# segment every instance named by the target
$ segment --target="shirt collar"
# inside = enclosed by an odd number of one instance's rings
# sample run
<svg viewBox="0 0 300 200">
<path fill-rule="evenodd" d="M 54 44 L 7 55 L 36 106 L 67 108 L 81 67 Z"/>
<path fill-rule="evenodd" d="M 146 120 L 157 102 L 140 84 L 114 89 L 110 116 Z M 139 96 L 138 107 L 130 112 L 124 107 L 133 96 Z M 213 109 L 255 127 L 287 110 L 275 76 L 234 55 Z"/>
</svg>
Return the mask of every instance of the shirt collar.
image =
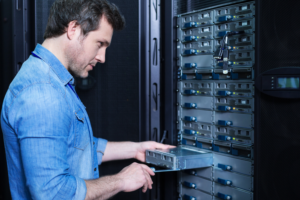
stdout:
<svg viewBox="0 0 300 200">
<path fill-rule="evenodd" d="M 39 57 L 50 66 L 62 82 L 65 85 L 69 83 L 70 81 L 70 84 L 74 84 L 74 79 L 73 77 L 68 71 L 57 58 L 57 57 L 44 47 L 42 45 L 38 44 L 37 45 L 34 51 L 32 52 L 35 54 Z"/>
</svg>

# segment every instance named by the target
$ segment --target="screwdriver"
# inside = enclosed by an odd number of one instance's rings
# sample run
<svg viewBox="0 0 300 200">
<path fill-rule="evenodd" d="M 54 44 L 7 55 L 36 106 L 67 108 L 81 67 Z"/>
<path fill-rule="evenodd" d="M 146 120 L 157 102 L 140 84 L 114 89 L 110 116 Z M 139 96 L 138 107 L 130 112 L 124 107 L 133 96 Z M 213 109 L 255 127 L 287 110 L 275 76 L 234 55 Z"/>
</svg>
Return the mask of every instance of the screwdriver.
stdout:
<svg viewBox="0 0 300 200">
<path fill-rule="evenodd" d="M 180 169 L 171 169 L 161 170 L 157 170 L 153 167 L 150 167 L 151 170 L 156 173 L 161 172 L 165 172 L 176 171 L 180 171 Z"/>
</svg>

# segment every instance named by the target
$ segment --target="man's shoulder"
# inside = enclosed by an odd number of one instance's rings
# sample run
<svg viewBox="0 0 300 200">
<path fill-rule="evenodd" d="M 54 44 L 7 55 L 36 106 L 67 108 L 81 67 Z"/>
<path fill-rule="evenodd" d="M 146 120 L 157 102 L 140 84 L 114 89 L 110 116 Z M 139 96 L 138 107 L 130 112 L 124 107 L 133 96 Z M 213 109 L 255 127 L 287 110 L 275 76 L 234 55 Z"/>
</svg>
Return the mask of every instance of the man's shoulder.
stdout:
<svg viewBox="0 0 300 200">
<path fill-rule="evenodd" d="M 53 72 L 48 64 L 42 60 L 37 58 L 33 56 L 30 56 L 23 64 L 20 70 L 12 82 L 9 87 L 10 92 L 16 97 L 21 93 L 28 88 L 33 87 L 35 87 L 35 85 L 48 85 L 45 87 L 53 87 L 59 90 L 59 89 L 62 85 L 57 76 Z"/>
</svg>

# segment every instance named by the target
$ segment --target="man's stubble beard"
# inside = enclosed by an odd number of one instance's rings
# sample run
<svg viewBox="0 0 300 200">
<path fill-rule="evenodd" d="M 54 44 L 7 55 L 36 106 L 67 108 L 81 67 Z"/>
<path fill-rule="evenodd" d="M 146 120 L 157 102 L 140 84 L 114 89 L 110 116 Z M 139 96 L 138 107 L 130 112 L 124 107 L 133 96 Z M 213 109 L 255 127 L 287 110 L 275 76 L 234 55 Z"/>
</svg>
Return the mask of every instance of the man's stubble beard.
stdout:
<svg viewBox="0 0 300 200">
<path fill-rule="evenodd" d="M 79 41 L 77 45 L 75 46 L 69 47 L 67 51 L 66 52 L 66 58 L 68 62 L 68 67 L 70 74 L 74 77 L 82 77 L 85 70 L 88 65 L 86 65 L 83 69 L 81 68 L 82 64 L 80 60 L 80 57 L 85 54 L 84 53 L 82 42 Z"/>
</svg>

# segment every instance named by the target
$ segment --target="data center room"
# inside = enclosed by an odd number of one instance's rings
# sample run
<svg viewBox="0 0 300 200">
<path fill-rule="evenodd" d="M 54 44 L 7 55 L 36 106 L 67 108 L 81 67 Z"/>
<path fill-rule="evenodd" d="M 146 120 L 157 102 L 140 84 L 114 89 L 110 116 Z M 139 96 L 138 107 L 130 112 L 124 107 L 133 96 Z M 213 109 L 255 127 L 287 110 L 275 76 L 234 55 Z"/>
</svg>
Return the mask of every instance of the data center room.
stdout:
<svg viewBox="0 0 300 200">
<path fill-rule="evenodd" d="M 300 17 L 298 9 L 300 2 L 294 0 L 128 0 L 108 0 L 118 6 L 126 21 L 126 25 L 124 30 L 114 32 L 111 45 L 107 48 L 105 63 L 98 63 L 87 78 L 76 78 L 76 92 L 85 106 L 91 122 L 94 136 L 113 141 L 149 141 L 178 146 L 179 150 L 169 151 L 155 150 L 146 152 L 146 164 L 158 171 L 153 178 L 153 188 L 145 193 L 140 189 L 133 192 L 121 192 L 110 199 L 117 200 L 123 199 L 142 200 L 263 200 L 298 199 L 297 181 L 300 177 L 298 166 L 300 139 L 298 126 L 300 117 L 300 47 L 300 28 L 295 24 Z M 43 43 L 43 37 L 51 6 L 55 0 L 0 0 L 0 82 L 0 98 L 1 106 L 10 84 L 37 45 Z M 1 131 L 0 143 L 1 167 L 0 200 L 7 200 L 11 198 L 3 136 Z M 115 174 L 137 160 L 131 159 L 102 163 L 99 167 L 100 177 Z"/>
</svg>

